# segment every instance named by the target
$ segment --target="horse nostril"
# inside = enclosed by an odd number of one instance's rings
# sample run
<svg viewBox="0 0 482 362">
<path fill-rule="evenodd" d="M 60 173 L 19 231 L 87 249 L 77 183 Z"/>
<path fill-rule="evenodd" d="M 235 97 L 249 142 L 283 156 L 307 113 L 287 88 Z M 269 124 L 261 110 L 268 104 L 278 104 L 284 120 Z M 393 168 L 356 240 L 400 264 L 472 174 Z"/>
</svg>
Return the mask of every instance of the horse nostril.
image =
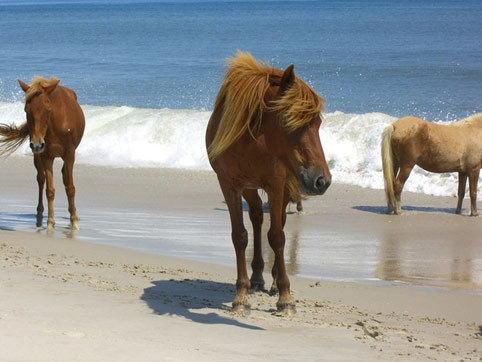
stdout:
<svg viewBox="0 0 482 362">
<path fill-rule="evenodd" d="M 30 148 L 33 149 L 34 147 L 33 143 L 31 141 L 30 146 Z"/>
<path fill-rule="evenodd" d="M 44 149 L 45 145 L 45 143 L 41 143 L 39 146 L 39 149 L 42 150 Z"/>
<path fill-rule="evenodd" d="M 320 176 L 316 179 L 315 184 L 315 189 L 320 190 L 322 190 L 325 185 L 325 180 L 324 176 Z"/>
</svg>

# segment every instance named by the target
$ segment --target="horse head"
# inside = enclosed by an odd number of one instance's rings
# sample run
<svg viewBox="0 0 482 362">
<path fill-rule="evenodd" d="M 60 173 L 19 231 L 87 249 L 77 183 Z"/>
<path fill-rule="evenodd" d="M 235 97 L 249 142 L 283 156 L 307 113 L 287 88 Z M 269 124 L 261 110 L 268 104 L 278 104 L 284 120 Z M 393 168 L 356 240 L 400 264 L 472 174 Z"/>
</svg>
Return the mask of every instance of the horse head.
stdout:
<svg viewBox="0 0 482 362">
<path fill-rule="evenodd" d="M 266 144 L 270 152 L 274 154 L 283 161 L 292 174 L 298 178 L 300 191 L 308 195 L 322 195 L 331 184 L 331 174 L 325 158 L 319 135 L 319 129 L 322 121 L 320 115 L 323 100 L 310 88 L 300 80 L 295 77 L 294 66 L 290 65 L 283 73 L 279 86 L 274 88 L 272 105 L 263 120 L 264 135 Z"/>
<path fill-rule="evenodd" d="M 33 153 L 40 153 L 44 151 L 45 147 L 45 137 L 52 113 L 52 109 L 51 102 L 48 95 L 55 90 L 60 81 L 60 80 L 53 78 L 50 81 L 43 78 L 38 78 L 33 81 L 31 87 L 19 79 L 18 82 L 20 86 L 26 95 L 25 109 L 30 139 L 30 147 Z"/>
</svg>

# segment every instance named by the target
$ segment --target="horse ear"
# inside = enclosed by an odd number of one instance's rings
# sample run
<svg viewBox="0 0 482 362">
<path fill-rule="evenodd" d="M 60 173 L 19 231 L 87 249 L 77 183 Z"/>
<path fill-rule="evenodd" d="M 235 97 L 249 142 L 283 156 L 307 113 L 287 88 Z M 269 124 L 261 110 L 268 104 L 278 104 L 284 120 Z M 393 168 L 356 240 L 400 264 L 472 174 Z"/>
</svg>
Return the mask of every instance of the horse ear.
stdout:
<svg viewBox="0 0 482 362">
<path fill-rule="evenodd" d="M 280 87 L 282 90 L 286 90 L 295 82 L 294 66 L 292 63 L 289 67 L 287 67 L 282 76 L 281 81 Z"/>
<path fill-rule="evenodd" d="M 21 80 L 19 79 L 18 78 L 18 82 L 20 86 L 24 92 L 27 92 L 30 87 L 31 86 L 29 86 Z"/>
<path fill-rule="evenodd" d="M 44 90 L 46 94 L 50 94 L 57 86 L 60 82 L 60 80 L 59 79 L 55 79 L 50 85 L 44 88 Z"/>
</svg>

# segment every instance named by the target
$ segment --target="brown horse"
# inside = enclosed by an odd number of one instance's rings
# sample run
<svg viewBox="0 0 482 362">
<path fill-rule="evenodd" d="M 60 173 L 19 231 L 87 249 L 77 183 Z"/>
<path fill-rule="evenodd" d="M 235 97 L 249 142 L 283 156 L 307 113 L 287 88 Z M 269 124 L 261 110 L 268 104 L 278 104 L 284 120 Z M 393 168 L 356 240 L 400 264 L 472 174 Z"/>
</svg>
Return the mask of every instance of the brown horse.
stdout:
<svg viewBox="0 0 482 362">
<path fill-rule="evenodd" d="M 264 189 L 268 196 L 271 224 L 268 234 L 269 243 L 275 254 L 275 262 L 272 270 L 273 280 L 273 291 L 279 290 L 278 309 L 288 313 L 294 312 L 295 303 L 290 293 L 290 284 L 285 267 L 284 256 L 285 235 L 283 230 L 286 219 L 286 207 L 289 201 L 299 199 L 299 190 L 306 194 L 315 195 L 324 193 L 331 183 L 331 177 L 319 138 L 320 117 L 323 99 L 301 80 L 295 76 L 292 65 L 283 71 L 258 63 L 250 54 L 238 52 L 236 57 L 228 60 L 229 68 L 216 100 L 206 133 L 206 143 L 210 162 L 216 173 L 230 213 L 233 241 L 237 263 L 237 294 L 233 302 L 233 310 L 238 311 L 249 310 L 248 292 L 249 286 L 264 289 L 263 271 L 264 263 L 261 251 L 261 227 L 263 220 L 262 203 L 256 189 Z M 243 223 L 242 196 L 247 201 L 254 234 L 254 255 L 252 263 L 253 273 L 250 280 L 247 273 L 245 251 L 248 241 L 248 235 Z"/>
<path fill-rule="evenodd" d="M 78 229 L 78 218 L 75 205 L 75 189 L 73 181 L 73 168 L 75 157 L 75 151 L 81 140 L 85 126 L 85 121 L 83 113 L 78 103 L 76 93 L 68 88 L 58 85 L 60 81 L 53 77 L 49 80 L 37 76 L 30 86 L 18 79 L 19 85 L 25 93 L 25 109 L 27 121 L 18 128 L 14 125 L 0 125 L 0 154 L 9 154 L 16 150 L 29 136 L 30 146 L 34 155 L 34 164 L 37 170 L 37 178 L 39 189 L 39 195 L 37 211 L 37 226 L 42 227 L 43 201 L 43 188 L 46 179 L 47 183 L 46 195 L 48 202 L 48 214 L 47 229 L 52 231 L 55 224 L 53 204 L 55 192 L 53 181 L 53 162 L 55 157 L 61 157 L 65 163 L 62 168 L 63 180 L 68 200 L 71 224 L 72 229 Z"/>
<path fill-rule="evenodd" d="M 456 213 L 460 214 L 465 191 L 467 178 L 469 178 L 471 205 L 471 216 L 478 216 L 476 201 L 478 177 L 482 163 L 482 112 L 468 118 L 449 125 L 440 125 L 422 120 L 414 117 L 406 117 L 398 120 L 384 130 L 382 136 L 382 161 L 388 212 L 397 214 L 401 214 L 400 200 L 403 187 L 413 167 L 417 165 L 428 171 L 437 173 L 454 172 L 459 172 L 458 200 Z"/>
</svg>

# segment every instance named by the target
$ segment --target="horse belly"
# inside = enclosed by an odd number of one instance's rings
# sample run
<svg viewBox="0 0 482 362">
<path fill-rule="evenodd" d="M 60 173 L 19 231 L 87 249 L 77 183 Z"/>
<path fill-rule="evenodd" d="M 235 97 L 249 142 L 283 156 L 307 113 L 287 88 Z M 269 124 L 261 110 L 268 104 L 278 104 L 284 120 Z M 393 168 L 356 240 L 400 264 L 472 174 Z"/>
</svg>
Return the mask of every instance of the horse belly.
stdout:
<svg viewBox="0 0 482 362">
<path fill-rule="evenodd" d="M 436 173 L 457 172 L 461 171 L 463 167 L 462 159 L 457 155 L 451 154 L 447 152 L 432 154 L 428 153 L 423 155 L 418 159 L 417 164 L 419 166 L 427 171 Z"/>
</svg>

